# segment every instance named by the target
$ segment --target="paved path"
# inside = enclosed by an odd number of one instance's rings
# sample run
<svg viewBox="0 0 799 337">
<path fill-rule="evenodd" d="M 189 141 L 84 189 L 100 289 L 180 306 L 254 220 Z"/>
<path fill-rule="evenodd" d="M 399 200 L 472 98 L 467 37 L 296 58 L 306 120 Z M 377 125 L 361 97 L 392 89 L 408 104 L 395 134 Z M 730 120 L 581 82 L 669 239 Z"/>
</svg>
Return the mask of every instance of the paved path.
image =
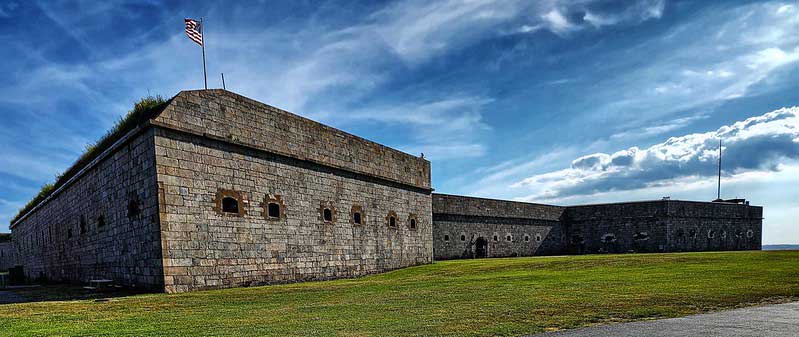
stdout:
<svg viewBox="0 0 799 337">
<path fill-rule="evenodd" d="M 799 302 L 748 308 L 679 318 L 619 324 L 540 334 L 529 337 L 647 337 L 651 336 L 662 337 L 692 336 L 713 337 L 799 337 Z"/>
</svg>

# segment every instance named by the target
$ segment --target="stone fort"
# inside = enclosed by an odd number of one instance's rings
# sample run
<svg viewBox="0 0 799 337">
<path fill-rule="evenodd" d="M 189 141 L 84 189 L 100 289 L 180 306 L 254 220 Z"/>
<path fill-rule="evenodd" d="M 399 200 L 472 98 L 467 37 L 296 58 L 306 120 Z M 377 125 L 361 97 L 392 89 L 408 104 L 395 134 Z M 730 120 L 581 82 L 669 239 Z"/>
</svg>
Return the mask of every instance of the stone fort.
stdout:
<svg viewBox="0 0 799 337">
<path fill-rule="evenodd" d="M 362 276 L 444 259 L 569 254 L 730 250 L 761 249 L 762 208 L 739 202 L 701 202 L 665 200 L 565 207 L 432 193 L 430 162 L 224 90 L 183 91 L 137 120 L 135 127 L 112 135 L 114 142 L 81 167 L 72 167 L 72 174 L 47 197 L 11 223 L 11 239 L 0 243 L 0 268 L 13 266 L 30 279 L 80 283 L 99 278 L 111 279 L 118 284 L 171 292 Z"/>
</svg>

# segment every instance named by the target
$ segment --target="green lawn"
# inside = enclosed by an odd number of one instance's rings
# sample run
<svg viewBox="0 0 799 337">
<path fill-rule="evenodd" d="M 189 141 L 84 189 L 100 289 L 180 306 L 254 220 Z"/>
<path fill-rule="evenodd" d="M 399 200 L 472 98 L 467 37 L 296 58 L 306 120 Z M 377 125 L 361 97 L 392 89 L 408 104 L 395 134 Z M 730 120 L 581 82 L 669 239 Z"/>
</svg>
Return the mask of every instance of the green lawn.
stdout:
<svg viewBox="0 0 799 337">
<path fill-rule="evenodd" d="M 448 261 L 357 279 L 187 293 L 174 295 L 154 294 L 115 298 L 108 302 L 72 301 L 0 305 L 0 336 L 76 336 L 287 336 L 489 336 L 496 335 L 513 336 L 540 332 L 546 329 L 564 329 L 602 323 L 678 316 L 773 301 L 782 301 L 799 298 L 799 252 L 777 251 L 773 252 L 748 252 L 578 256 Z"/>
</svg>

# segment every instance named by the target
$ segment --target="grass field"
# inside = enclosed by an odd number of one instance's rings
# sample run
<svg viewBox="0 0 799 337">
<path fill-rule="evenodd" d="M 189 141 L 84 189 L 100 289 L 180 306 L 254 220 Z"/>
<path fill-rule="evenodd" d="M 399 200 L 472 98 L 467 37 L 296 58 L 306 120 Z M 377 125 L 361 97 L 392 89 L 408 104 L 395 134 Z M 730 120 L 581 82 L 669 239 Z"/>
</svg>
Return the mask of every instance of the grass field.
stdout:
<svg viewBox="0 0 799 337">
<path fill-rule="evenodd" d="M 679 316 L 766 302 L 791 300 L 799 298 L 799 251 L 774 251 L 770 252 L 745 252 L 547 257 L 448 261 L 357 279 L 175 294 L 153 294 L 114 298 L 108 302 L 72 301 L 0 305 L 0 335 L 9 336 L 201 336 L 490 336 L 495 335 L 512 336 L 612 322 Z"/>
</svg>

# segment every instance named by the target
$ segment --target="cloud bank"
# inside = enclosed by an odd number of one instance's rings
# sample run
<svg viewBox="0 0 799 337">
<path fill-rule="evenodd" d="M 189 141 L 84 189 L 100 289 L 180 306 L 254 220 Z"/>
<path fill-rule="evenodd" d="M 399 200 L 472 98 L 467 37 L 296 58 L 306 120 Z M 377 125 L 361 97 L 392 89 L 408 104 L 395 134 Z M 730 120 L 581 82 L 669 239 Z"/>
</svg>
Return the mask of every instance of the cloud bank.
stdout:
<svg viewBox="0 0 799 337">
<path fill-rule="evenodd" d="M 535 175 L 514 183 L 512 187 L 529 189 L 534 193 L 525 198 L 529 200 L 553 199 L 605 192 L 631 190 L 661 186 L 676 180 L 715 176 L 717 168 L 719 139 L 723 139 L 722 156 L 723 175 L 729 175 L 755 171 L 776 171 L 780 169 L 780 163 L 787 159 L 799 159 L 799 106 L 777 110 L 728 125 L 711 132 L 690 134 L 671 138 L 664 142 L 645 148 L 633 147 L 613 153 L 597 153 L 580 157 L 572 161 L 570 168 Z"/>
</svg>

